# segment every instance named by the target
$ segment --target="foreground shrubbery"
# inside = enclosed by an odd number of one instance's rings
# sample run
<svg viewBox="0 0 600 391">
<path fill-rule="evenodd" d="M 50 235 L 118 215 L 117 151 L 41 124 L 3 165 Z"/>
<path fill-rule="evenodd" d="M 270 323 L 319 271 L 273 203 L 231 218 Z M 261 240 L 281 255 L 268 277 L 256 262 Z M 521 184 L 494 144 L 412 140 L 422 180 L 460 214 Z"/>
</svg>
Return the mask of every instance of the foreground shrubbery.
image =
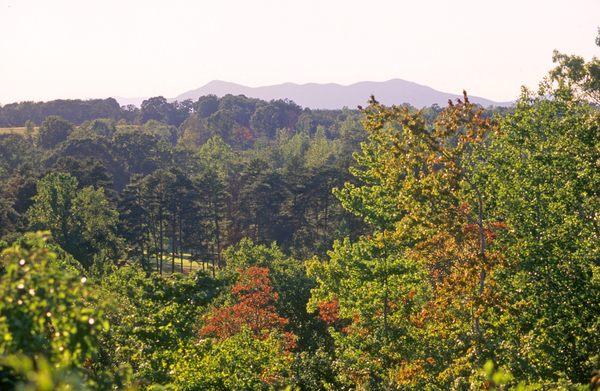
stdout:
<svg viewBox="0 0 600 391">
<path fill-rule="evenodd" d="M 0 354 L 8 368 L 15 368 L 15 372 L 5 369 L 0 382 L 8 387 L 18 382 L 24 371 L 29 372 L 34 367 L 50 376 L 63 377 L 63 373 L 68 372 L 71 377 L 88 379 L 92 385 L 94 376 L 91 364 L 98 356 L 100 335 L 108 330 L 109 325 L 104 316 L 103 305 L 96 300 L 95 287 L 90 285 L 85 277 L 58 260 L 56 253 L 49 249 L 46 236 L 29 234 L 13 246 L 2 252 L 2 271 L 0 281 L 0 332 L 1 337 Z"/>
</svg>

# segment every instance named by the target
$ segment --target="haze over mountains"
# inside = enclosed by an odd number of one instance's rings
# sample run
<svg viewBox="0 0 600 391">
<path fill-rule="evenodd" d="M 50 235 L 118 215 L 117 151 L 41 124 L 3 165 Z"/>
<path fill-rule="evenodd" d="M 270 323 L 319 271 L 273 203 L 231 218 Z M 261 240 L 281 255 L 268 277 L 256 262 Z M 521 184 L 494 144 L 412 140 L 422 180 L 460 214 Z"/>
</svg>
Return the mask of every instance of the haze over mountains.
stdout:
<svg viewBox="0 0 600 391">
<path fill-rule="evenodd" d="M 374 95 L 378 101 L 387 105 L 408 103 L 418 108 L 437 104 L 444 107 L 449 99 L 453 99 L 463 96 L 436 90 L 430 87 L 401 79 L 393 79 L 388 81 L 378 82 L 365 81 L 347 85 L 331 83 L 324 84 L 312 83 L 303 84 L 287 83 L 267 86 L 251 87 L 224 81 L 214 80 L 199 88 L 185 92 L 172 99 L 173 100 L 182 101 L 188 99 L 196 100 L 201 96 L 212 94 L 220 97 L 228 94 L 239 95 L 266 100 L 279 99 L 289 99 L 303 107 L 314 109 L 339 109 L 344 107 L 355 108 L 359 105 L 365 105 L 370 95 Z M 470 96 L 471 101 L 485 107 L 490 106 L 508 106 L 511 102 L 497 102 L 477 96 Z M 140 104 L 143 98 L 117 98 L 120 104 Z"/>
</svg>

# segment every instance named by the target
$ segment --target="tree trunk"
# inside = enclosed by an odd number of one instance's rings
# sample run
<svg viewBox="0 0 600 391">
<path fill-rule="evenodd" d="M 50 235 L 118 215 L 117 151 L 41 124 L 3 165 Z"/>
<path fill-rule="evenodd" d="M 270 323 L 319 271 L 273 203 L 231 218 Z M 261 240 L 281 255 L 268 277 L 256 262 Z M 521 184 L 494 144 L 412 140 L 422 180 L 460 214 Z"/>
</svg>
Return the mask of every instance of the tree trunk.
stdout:
<svg viewBox="0 0 600 391">
<path fill-rule="evenodd" d="M 481 269 L 479 279 L 478 296 L 481 297 L 484 291 L 487 272 L 486 271 L 486 266 L 487 262 L 486 255 L 486 246 L 485 233 L 483 223 L 483 202 L 481 194 L 478 189 L 476 189 L 478 198 L 478 218 L 477 222 L 479 235 L 480 249 Z M 478 357 L 481 353 L 479 347 L 482 340 L 482 334 L 480 326 L 479 316 L 476 315 L 474 319 L 474 329 L 477 339 L 476 349 L 475 350 Z"/>
<path fill-rule="evenodd" d="M 184 273 L 183 252 L 182 228 L 182 221 L 181 210 L 179 210 L 178 217 L 179 215 L 178 234 L 178 244 L 180 260 L 181 271 L 182 275 Z M 190 260 L 190 264 L 191 266 L 191 262 Z"/>
<path fill-rule="evenodd" d="M 176 216 L 175 211 L 173 211 L 173 215 L 171 221 L 171 267 L 172 265 L 171 273 L 175 273 L 175 259 L 177 250 L 176 235 Z"/>
<path fill-rule="evenodd" d="M 164 235 L 163 216 L 162 205 L 159 210 L 159 272 L 162 276 L 163 266 L 164 243 Z"/>
</svg>

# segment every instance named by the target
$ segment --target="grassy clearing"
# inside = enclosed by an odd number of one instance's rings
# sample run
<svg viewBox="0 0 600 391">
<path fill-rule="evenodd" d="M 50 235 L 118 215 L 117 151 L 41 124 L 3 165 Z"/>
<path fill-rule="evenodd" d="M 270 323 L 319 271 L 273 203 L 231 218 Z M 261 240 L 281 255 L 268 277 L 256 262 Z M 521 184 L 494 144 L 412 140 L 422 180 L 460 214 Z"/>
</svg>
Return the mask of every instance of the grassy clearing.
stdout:
<svg viewBox="0 0 600 391">
<path fill-rule="evenodd" d="M 26 127 L 0 127 L 0 135 L 7 134 L 15 134 L 26 135 Z M 117 130 L 124 131 L 135 131 L 140 129 L 140 125 L 122 124 L 117 124 L 116 126 Z M 38 127 L 34 127 L 34 134 L 37 133 Z M 75 128 L 79 128 L 77 125 Z"/>
<path fill-rule="evenodd" d="M 0 128 L 0 135 L 5 134 L 19 134 L 24 135 L 26 132 L 26 127 L 9 127 L 5 128 Z"/>
<path fill-rule="evenodd" d="M 175 256 L 175 269 L 172 268 L 172 258 L 170 254 L 164 254 L 163 257 L 162 273 L 171 273 L 176 272 L 186 274 L 200 270 L 204 270 L 208 271 L 211 270 L 212 266 L 209 262 L 192 261 L 190 259 L 190 254 L 183 254 L 183 257 Z M 153 260 L 153 262 L 156 266 L 156 260 Z M 182 268 L 182 262 L 183 264 L 183 271 Z"/>
</svg>

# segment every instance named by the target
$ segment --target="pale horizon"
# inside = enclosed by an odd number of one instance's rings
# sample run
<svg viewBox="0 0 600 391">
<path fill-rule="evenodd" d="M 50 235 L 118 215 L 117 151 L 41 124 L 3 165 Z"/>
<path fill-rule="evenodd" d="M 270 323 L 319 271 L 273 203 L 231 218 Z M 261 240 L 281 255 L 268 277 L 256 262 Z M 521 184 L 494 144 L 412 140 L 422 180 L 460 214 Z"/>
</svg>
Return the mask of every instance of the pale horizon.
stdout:
<svg viewBox="0 0 600 391">
<path fill-rule="evenodd" d="M 552 50 L 581 55 L 587 59 L 600 54 L 594 40 L 600 20 L 600 2 L 591 0 L 561 1 L 508 1 L 501 3 L 458 1 L 451 4 L 440 1 L 403 3 L 388 1 L 330 1 L 325 4 L 317 1 L 223 1 L 216 3 L 184 1 L 130 1 L 126 3 L 113 0 L 101 2 L 0 0 L 0 104 L 32 100 L 117 97 L 132 98 L 162 95 L 171 98 L 216 79 L 253 87 L 289 83 L 333 83 L 347 85 L 363 81 L 407 80 L 449 93 L 459 93 L 465 88 L 470 94 L 497 101 L 510 101 L 516 98 L 522 85 L 534 88 L 552 66 Z"/>
</svg>

